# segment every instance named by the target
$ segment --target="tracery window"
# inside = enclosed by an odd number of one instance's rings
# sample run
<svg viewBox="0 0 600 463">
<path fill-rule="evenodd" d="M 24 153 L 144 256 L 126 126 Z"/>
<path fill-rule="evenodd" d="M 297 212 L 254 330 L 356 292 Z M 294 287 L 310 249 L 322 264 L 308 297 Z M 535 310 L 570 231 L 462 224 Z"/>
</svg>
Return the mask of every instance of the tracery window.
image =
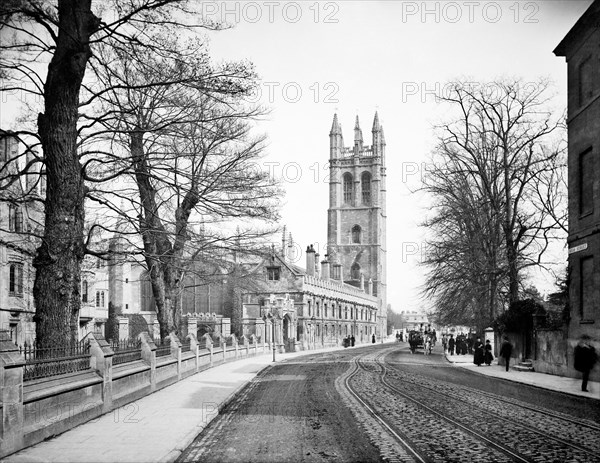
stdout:
<svg viewBox="0 0 600 463">
<path fill-rule="evenodd" d="M 352 204 L 353 188 L 353 179 L 351 174 L 345 173 L 343 176 L 343 200 L 345 204 Z"/>
<path fill-rule="evenodd" d="M 368 172 L 363 172 L 361 176 L 362 196 L 362 203 L 365 205 L 371 205 L 371 174 Z"/>
</svg>

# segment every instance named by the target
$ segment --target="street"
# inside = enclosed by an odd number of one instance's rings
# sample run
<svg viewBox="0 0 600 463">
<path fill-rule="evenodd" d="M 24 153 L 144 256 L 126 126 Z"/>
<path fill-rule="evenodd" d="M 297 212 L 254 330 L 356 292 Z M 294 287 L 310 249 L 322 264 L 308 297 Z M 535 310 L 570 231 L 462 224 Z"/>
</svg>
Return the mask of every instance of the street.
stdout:
<svg viewBox="0 0 600 463">
<path fill-rule="evenodd" d="M 600 411 L 594 402 L 470 372 L 447 363 L 438 344 L 430 356 L 424 356 L 421 349 L 413 356 L 405 343 L 358 347 L 329 353 L 304 356 L 293 362 L 275 365 L 253 380 L 183 453 L 178 461 L 248 461 L 253 462 L 274 461 L 482 461 L 540 461 L 549 462 L 578 461 L 585 462 L 600 461 Z"/>
</svg>

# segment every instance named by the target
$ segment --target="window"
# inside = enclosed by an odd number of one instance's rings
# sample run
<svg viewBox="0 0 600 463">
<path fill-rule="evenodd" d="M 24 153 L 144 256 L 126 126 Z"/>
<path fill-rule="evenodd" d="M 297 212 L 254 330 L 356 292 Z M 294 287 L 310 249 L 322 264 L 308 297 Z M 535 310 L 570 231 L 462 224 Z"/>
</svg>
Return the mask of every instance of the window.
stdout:
<svg viewBox="0 0 600 463">
<path fill-rule="evenodd" d="M 339 280 L 341 279 L 341 265 L 339 264 L 334 264 L 332 268 L 332 276 L 330 276 L 334 279 Z"/>
<path fill-rule="evenodd" d="M 351 279 L 354 280 L 359 280 L 360 278 L 360 266 L 358 263 L 354 263 L 351 268 Z"/>
<path fill-rule="evenodd" d="M 593 62 L 591 57 L 588 57 L 579 65 L 577 77 L 578 83 L 578 105 L 581 106 L 592 98 L 594 91 L 594 84 L 592 64 Z"/>
<path fill-rule="evenodd" d="M 316 316 L 319 317 L 320 317 L 320 309 L 319 302 L 316 302 Z"/>
<path fill-rule="evenodd" d="M 105 305 L 105 292 L 103 291 L 96 291 L 96 307 L 104 307 Z"/>
<path fill-rule="evenodd" d="M 22 297 L 23 293 L 23 264 L 19 263 L 10 263 L 9 266 L 9 296 Z"/>
<path fill-rule="evenodd" d="M 323 307 L 324 313 L 324 317 L 327 318 L 328 316 L 328 309 L 327 304 L 324 304 Z"/>
<path fill-rule="evenodd" d="M 98 269 L 102 268 L 104 264 L 103 260 L 99 257 L 98 257 L 96 261 L 96 268 Z"/>
<path fill-rule="evenodd" d="M 311 301 L 308 301 L 308 316 L 311 316 Z"/>
<path fill-rule="evenodd" d="M 362 203 L 365 205 L 371 205 L 371 174 L 368 172 L 363 172 L 361 177 L 362 193 Z"/>
<path fill-rule="evenodd" d="M 21 207 L 11 204 L 9 206 L 9 231 L 14 232 L 23 232 L 23 218 L 22 211 Z"/>
<path fill-rule="evenodd" d="M 280 267 L 267 267 L 267 279 L 271 281 L 281 280 L 280 279 Z"/>
<path fill-rule="evenodd" d="M 592 154 L 592 149 L 590 148 L 581 154 L 579 158 L 579 211 L 580 215 L 586 215 L 592 212 L 594 207 L 593 196 L 594 198 L 593 190 L 594 178 L 595 180 L 594 164 Z"/>
<path fill-rule="evenodd" d="M 82 302 L 87 303 L 88 301 L 88 284 L 87 280 L 83 280 L 82 285 Z"/>
<path fill-rule="evenodd" d="M 581 296 L 580 301 L 580 315 L 582 320 L 588 320 L 593 319 L 594 302 L 593 291 L 594 293 L 593 276 L 594 259 L 592 255 L 581 259 L 580 262 L 580 292 Z"/>
<path fill-rule="evenodd" d="M 361 240 L 361 228 L 359 225 L 355 225 L 352 229 L 352 243 L 356 244 L 360 244 Z"/>
<path fill-rule="evenodd" d="M 0 162 L 5 162 L 7 159 L 6 153 L 7 143 L 7 137 L 1 137 L 0 140 Z"/>
<path fill-rule="evenodd" d="M 346 204 L 352 204 L 353 190 L 353 182 L 352 175 L 348 173 L 343 175 L 343 202 Z"/>
</svg>

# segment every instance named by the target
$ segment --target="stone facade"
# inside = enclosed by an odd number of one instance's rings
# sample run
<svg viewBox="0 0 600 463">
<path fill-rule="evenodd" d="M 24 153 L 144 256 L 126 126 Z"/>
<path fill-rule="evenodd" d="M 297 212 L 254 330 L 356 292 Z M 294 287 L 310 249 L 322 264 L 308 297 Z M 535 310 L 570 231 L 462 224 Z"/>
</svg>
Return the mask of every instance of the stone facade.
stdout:
<svg viewBox="0 0 600 463">
<path fill-rule="evenodd" d="M 378 298 L 379 304 L 377 327 L 378 333 L 385 335 L 387 314 L 386 265 L 386 193 L 385 140 L 383 128 L 376 113 L 373 121 L 371 146 L 364 145 L 362 133 L 357 115 L 354 130 L 354 146 L 345 147 L 340 123 L 335 114 L 330 133 L 330 191 L 329 196 L 327 249 L 331 275 L 353 286 L 363 289 L 365 284 L 372 284 L 372 294 Z"/>
<path fill-rule="evenodd" d="M 253 334 L 264 336 L 270 341 L 269 329 L 271 325 L 269 314 L 277 314 L 276 341 L 285 350 L 311 349 L 324 346 L 339 345 L 344 337 L 353 335 L 357 343 L 371 342 L 372 336 L 376 333 L 379 305 L 379 298 L 340 280 L 331 278 L 327 267 L 329 263 L 323 260 L 318 277 L 314 272 L 315 252 L 310 246 L 307 250 L 307 271 L 288 261 L 284 255 L 273 252 L 257 266 L 256 278 L 262 288 L 257 291 L 244 293 L 243 298 L 244 327 L 246 336 Z"/>
<path fill-rule="evenodd" d="M 45 185 L 41 176 L 36 170 L 35 153 L 29 151 L 25 152 L 25 146 L 14 133 L 0 130 L 0 330 L 8 331 L 13 343 L 21 345 L 26 343 L 31 344 L 35 337 L 33 318 L 35 311 L 32 292 L 35 274 L 32 261 L 37 245 L 35 235 L 39 234 L 43 221 L 43 211 L 40 200 L 45 193 Z M 12 182 L 10 176 L 24 169 L 26 164 L 31 166 L 28 174 Z"/>
<path fill-rule="evenodd" d="M 600 2 L 594 2 L 576 23 L 554 51 L 555 55 L 565 57 L 567 62 L 568 88 L 568 142 L 569 234 L 568 238 L 570 278 L 569 294 L 571 310 L 567 346 L 567 363 L 572 357 L 572 352 L 580 335 L 589 335 L 600 352 L 600 49 L 598 45 L 600 41 Z M 596 370 L 596 379 L 600 377 L 600 373 Z"/>
</svg>

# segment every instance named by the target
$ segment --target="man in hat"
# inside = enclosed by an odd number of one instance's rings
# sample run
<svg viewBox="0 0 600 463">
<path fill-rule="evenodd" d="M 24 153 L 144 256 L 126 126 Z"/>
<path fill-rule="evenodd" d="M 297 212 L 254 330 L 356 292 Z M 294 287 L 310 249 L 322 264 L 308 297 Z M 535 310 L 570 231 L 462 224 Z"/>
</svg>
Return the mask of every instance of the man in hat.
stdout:
<svg viewBox="0 0 600 463">
<path fill-rule="evenodd" d="M 508 373 L 509 369 L 509 365 L 512 352 L 513 348 L 512 344 L 509 341 L 508 336 L 504 336 L 504 340 L 501 347 L 500 354 L 498 355 L 504 359 L 505 363 L 506 370 Z"/>
<path fill-rule="evenodd" d="M 590 372 L 597 360 L 597 355 L 594 348 L 590 342 L 590 337 L 587 335 L 582 335 L 578 344 L 574 350 L 574 368 L 578 371 L 582 372 L 582 383 L 581 390 L 588 393 L 587 386 Z"/>
</svg>

